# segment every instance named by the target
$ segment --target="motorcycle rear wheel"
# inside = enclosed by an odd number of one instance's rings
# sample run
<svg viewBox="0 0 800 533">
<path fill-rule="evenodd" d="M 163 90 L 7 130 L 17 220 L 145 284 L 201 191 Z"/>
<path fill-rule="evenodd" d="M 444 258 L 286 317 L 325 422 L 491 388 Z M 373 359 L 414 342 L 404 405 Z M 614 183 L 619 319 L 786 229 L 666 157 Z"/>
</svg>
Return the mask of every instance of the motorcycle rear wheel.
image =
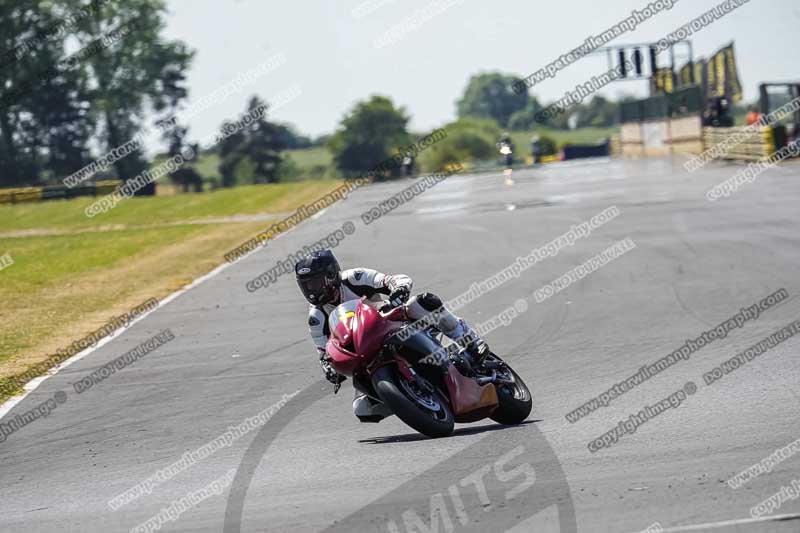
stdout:
<svg viewBox="0 0 800 533">
<path fill-rule="evenodd" d="M 381 400 L 388 405 L 401 420 L 409 426 L 420 433 L 429 437 L 438 438 L 450 435 L 454 428 L 454 417 L 449 405 L 435 389 L 431 391 L 426 390 L 421 386 L 429 383 L 419 375 L 417 383 L 411 383 L 402 375 L 394 365 L 388 365 L 378 369 L 372 377 L 373 385 Z"/>
</svg>

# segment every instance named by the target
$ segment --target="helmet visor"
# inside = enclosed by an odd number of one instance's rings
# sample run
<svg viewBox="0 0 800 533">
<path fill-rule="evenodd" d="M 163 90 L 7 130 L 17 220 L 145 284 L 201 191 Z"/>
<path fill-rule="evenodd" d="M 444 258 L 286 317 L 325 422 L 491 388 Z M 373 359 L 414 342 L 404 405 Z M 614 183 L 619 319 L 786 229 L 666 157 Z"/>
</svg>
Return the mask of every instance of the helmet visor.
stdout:
<svg viewBox="0 0 800 533">
<path fill-rule="evenodd" d="M 301 290 L 305 297 L 310 303 L 320 305 L 328 303 L 335 291 L 334 280 L 321 275 L 299 280 L 298 283 Z"/>
</svg>

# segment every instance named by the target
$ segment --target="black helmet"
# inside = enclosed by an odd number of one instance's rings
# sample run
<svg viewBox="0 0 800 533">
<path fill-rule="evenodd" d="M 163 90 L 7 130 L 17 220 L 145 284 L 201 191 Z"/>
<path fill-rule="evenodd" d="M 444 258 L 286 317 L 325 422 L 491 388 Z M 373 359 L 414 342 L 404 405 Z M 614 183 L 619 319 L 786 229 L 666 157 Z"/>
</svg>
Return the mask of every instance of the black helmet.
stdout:
<svg viewBox="0 0 800 533">
<path fill-rule="evenodd" d="M 338 261 L 330 250 L 315 251 L 309 256 L 298 261 L 295 266 L 295 272 L 298 285 L 304 296 L 311 304 L 319 306 L 332 303 L 337 299 L 341 283 L 340 269 Z"/>
</svg>

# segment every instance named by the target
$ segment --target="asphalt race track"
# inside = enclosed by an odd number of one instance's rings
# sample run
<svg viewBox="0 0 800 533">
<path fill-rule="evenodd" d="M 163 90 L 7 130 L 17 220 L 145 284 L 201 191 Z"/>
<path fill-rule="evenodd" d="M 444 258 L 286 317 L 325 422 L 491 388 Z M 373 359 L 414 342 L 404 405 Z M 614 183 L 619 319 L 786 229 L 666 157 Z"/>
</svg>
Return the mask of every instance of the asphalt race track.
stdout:
<svg viewBox="0 0 800 533">
<path fill-rule="evenodd" d="M 230 474 L 217 493 L 160 525 L 163 531 L 199 532 L 434 531 L 641 531 L 656 523 L 666 531 L 800 532 L 800 499 L 786 501 L 770 515 L 784 520 L 751 521 L 751 509 L 800 476 L 800 453 L 734 490 L 726 480 L 799 438 L 800 339 L 789 339 L 708 386 L 702 374 L 800 317 L 800 165 L 772 169 L 728 198 L 708 202 L 704 191 L 734 175 L 741 165 L 718 163 L 689 175 L 678 160 L 641 161 L 595 160 L 514 171 L 512 184 L 499 173 L 453 176 L 367 226 L 359 215 L 411 183 L 407 181 L 368 186 L 161 307 L 115 339 L 44 382 L 4 418 L 5 422 L 63 391 L 67 399 L 49 414 L 8 436 L 0 446 L 0 532 L 128 532 L 176 501 Z M 411 275 L 417 292 L 432 291 L 448 300 L 612 205 L 620 216 L 457 312 L 472 323 L 487 321 L 524 297 L 529 309 L 486 337 L 495 351 L 506 356 L 534 390 L 534 411 L 529 423 L 505 429 L 489 422 L 460 426 L 450 438 L 428 441 L 394 418 L 375 425 L 360 425 L 352 414 L 349 383 L 336 396 L 322 378 L 306 330 L 306 307 L 291 274 L 256 292 L 247 292 L 246 283 L 300 248 L 352 222 L 356 230 L 334 249 L 342 264 Z M 570 423 L 564 415 L 651 363 L 783 287 L 789 298 L 576 422 Z M 297 392 L 268 421 L 114 511 L 109 500 L 284 398 Z M 589 444 L 633 414 L 683 388 L 692 381 L 698 390 L 609 447 L 591 453 Z M 637 247 L 539 304 L 533 292 L 628 236 Z M 175 338 L 79 395 L 72 384 L 166 329 Z"/>
</svg>

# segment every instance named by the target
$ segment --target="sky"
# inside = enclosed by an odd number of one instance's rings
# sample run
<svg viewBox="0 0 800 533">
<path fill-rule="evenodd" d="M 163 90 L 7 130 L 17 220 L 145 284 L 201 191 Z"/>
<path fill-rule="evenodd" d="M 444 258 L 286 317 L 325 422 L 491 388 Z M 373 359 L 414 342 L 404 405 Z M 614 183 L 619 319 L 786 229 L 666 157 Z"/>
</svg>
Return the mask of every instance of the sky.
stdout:
<svg viewBox="0 0 800 533">
<path fill-rule="evenodd" d="M 315 136 L 332 132 L 355 103 L 377 93 L 388 96 L 411 115 L 410 130 L 427 131 L 456 118 L 456 104 L 472 75 L 493 70 L 525 77 L 583 43 L 589 35 L 597 35 L 648 5 L 650 0 L 506 0 L 502 2 L 479 0 L 310 0 L 282 2 L 251 0 L 167 0 L 166 38 L 182 40 L 197 52 L 188 77 L 190 105 L 277 54 L 286 58 L 278 67 L 261 75 L 241 90 L 189 117 L 190 138 L 197 140 L 213 132 L 224 120 L 241 115 L 250 96 L 257 94 L 268 101 L 276 95 L 291 95 L 269 115 L 272 120 L 293 123 L 302 134 Z M 706 57 L 734 40 L 745 101 L 755 101 L 760 81 L 800 80 L 800 3 L 795 0 L 752 0 L 692 36 L 696 57 Z M 655 41 L 717 5 L 720 0 L 677 0 L 671 9 L 661 12 L 609 44 L 614 45 Z M 551 101 L 609 68 L 604 54 L 585 57 L 530 90 L 541 101 Z M 394 43 L 377 46 L 394 27 L 427 6 L 432 14 Z M 647 82 L 628 81 L 613 84 L 599 93 L 613 98 L 628 93 L 647 97 Z"/>
</svg>

